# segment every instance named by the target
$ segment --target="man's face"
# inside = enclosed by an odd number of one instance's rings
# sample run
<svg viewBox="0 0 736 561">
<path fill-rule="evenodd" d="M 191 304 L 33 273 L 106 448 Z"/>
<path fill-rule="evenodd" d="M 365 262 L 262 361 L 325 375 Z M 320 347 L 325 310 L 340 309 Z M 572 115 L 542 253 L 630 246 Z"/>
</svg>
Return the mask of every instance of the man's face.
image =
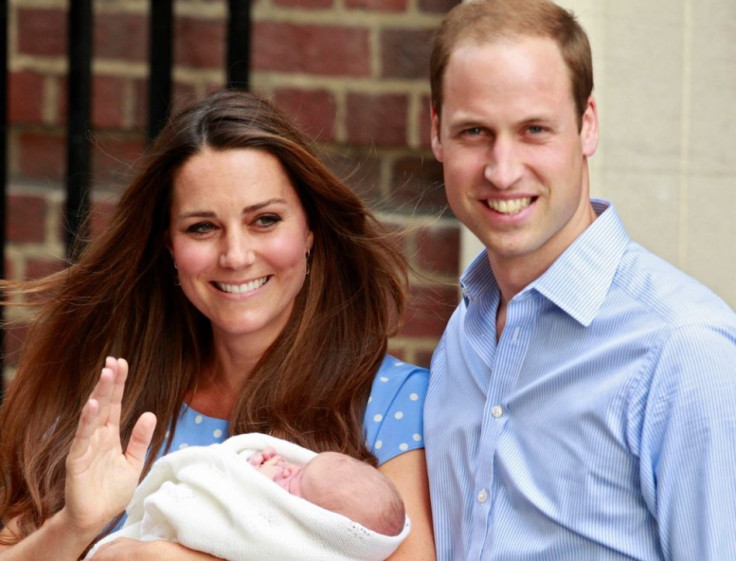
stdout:
<svg viewBox="0 0 736 561">
<path fill-rule="evenodd" d="M 571 91 L 569 72 L 555 43 L 549 39 L 521 37 L 485 44 L 461 43 L 450 57 L 443 82 L 444 94 L 441 116 L 432 114 L 432 148 L 437 159 L 443 163 L 447 199 L 454 213 L 486 246 L 494 271 L 506 267 L 540 275 L 594 219 L 589 200 L 587 160 L 597 147 L 597 115 L 594 100 L 590 99 L 580 128 Z"/>
</svg>

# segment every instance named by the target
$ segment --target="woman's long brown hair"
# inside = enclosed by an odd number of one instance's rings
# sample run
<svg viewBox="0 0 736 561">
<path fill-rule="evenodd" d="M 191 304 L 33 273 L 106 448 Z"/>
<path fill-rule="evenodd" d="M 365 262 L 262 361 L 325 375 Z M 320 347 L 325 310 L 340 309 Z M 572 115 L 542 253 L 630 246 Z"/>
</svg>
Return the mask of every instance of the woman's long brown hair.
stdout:
<svg viewBox="0 0 736 561">
<path fill-rule="evenodd" d="M 199 373 L 212 357 L 211 326 L 176 286 L 172 259 L 165 245 L 174 173 L 205 145 L 215 149 L 259 148 L 276 156 L 287 171 L 305 208 L 314 239 L 310 272 L 294 306 L 290 322 L 258 363 L 230 417 L 231 434 L 255 431 L 269 433 L 319 451 L 336 450 L 376 462 L 364 443 L 363 416 L 373 378 L 386 352 L 388 336 L 395 333 L 404 306 L 407 281 L 406 266 L 393 236 L 378 222 L 362 201 L 317 159 L 303 135 L 269 102 L 245 92 L 221 91 L 181 112 L 163 130 L 147 155 L 139 175 L 122 196 L 107 230 L 88 244 L 76 264 L 44 279 L 19 283 L 2 282 L 8 304 L 14 295 L 28 295 L 39 309 L 26 339 L 19 366 L 0 411 L 0 523 L 14 522 L 23 538 L 64 506 L 65 461 L 82 408 L 94 386 L 106 355 L 125 357 L 130 365 L 121 423 L 124 444 L 139 414 L 151 410 L 159 417 L 146 470 L 164 444 L 166 431 L 175 427 L 184 399 L 194 391 Z"/>
</svg>

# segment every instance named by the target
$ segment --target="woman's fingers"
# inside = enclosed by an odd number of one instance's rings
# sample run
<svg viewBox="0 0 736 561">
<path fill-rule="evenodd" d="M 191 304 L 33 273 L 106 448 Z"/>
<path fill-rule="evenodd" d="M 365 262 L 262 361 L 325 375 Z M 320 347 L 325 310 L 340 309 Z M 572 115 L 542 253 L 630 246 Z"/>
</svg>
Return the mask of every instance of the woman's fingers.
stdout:
<svg viewBox="0 0 736 561">
<path fill-rule="evenodd" d="M 110 424 L 115 428 L 119 428 L 121 414 L 122 402 L 128 371 L 128 365 L 126 359 L 118 358 L 113 360 L 115 368 L 115 374 L 108 419 Z"/>
<path fill-rule="evenodd" d="M 122 398 L 124 391 L 124 386 L 128 371 L 128 363 L 123 359 L 117 359 L 113 357 L 107 357 L 99 379 L 81 413 L 74 441 L 70 451 L 70 456 L 77 457 L 83 454 L 89 445 L 90 441 L 96 430 L 105 426 L 109 426 L 113 432 L 119 431 Z"/>
<path fill-rule="evenodd" d="M 83 408 L 78 425 L 76 433 L 69 452 L 69 457 L 74 458 L 78 457 L 84 454 L 89 445 L 90 440 L 95 431 L 99 412 L 99 407 L 98 403 L 95 399 L 90 398 Z"/>
<path fill-rule="evenodd" d="M 79 419 L 75 438 L 70 449 L 70 456 L 77 457 L 83 454 L 88 447 L 90 439 L 94 433 L 105 421 L 105 416 L 109 407 L 109 399 L 112 389 L 114 376 L 113 371 L 106 367 L 102 369 L 100 377 L 87 402 L 83 408 Z"/>
<path fill-rule="evenodd" d="M 118 373 L 117 363 L 115 359 L 111 357 L 107 357 L 103 368 L 100 375 L 100 378 L 92 393 L 92 398 L 95 398 L 99 404 L 99 419 L 102 424 L 106 423 L 110 414 L 110 406 L 113 395 L 113 389 Z"/>
<path fill-rule="evenodd" d="M 140 470 L 145 462 L 146 453 L 151 441 L 157 420 L 155 415 L 149 411 L 140 416 L 133 429 L 126 451 L 126 457 L 129 463 L 135 466 Z"/>
</svg>

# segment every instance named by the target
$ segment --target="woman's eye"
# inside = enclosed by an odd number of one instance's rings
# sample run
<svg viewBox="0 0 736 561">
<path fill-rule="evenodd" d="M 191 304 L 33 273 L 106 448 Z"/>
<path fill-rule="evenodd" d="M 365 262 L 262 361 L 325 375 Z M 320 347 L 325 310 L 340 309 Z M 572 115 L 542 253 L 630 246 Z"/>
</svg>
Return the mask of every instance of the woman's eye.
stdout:
<svg viewBox="0 0 736 561">
<path fill-rule="evenodd" d="M 207 222 L 202 222 L 200 223 L 196 223 L 191 225 L 187 227 L 186 232 L 193 234 L 202 234 L 210 232 L 214 229 L 214 224 Z"/>
<path fill-rule="evenodd" d="M 263 215 L 256 218 L 255 224 L 260 227 L 268 227 L 273 225 L 281 221 L 280 216 L 268 214 L 270 215 Z"/>
</svg>

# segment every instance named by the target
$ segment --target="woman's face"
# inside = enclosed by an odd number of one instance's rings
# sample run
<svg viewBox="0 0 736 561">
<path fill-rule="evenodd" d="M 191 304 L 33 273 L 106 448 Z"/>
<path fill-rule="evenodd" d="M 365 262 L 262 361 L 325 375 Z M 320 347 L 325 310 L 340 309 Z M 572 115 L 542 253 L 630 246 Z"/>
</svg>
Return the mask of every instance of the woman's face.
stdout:
<svg viewBox="0 0 736 561">
<path fill-rule="evenodd" d="M 286 325 L 296 297 L 303 285 L 307 269 L 306 252 L 311 249 L 313 240 L 304 209 L 288 176 L 277 158 L 266 151 L 254 149 L 237 149 L 217 150 L 206 148 L 188 160 L 174 176 L 170 232 L 170 248 L 177 267 L 181 289 L 194 306 L 212 322 L 215 337 L 244 336 L 259 349 L 271 344 Z"/>
</svg>

